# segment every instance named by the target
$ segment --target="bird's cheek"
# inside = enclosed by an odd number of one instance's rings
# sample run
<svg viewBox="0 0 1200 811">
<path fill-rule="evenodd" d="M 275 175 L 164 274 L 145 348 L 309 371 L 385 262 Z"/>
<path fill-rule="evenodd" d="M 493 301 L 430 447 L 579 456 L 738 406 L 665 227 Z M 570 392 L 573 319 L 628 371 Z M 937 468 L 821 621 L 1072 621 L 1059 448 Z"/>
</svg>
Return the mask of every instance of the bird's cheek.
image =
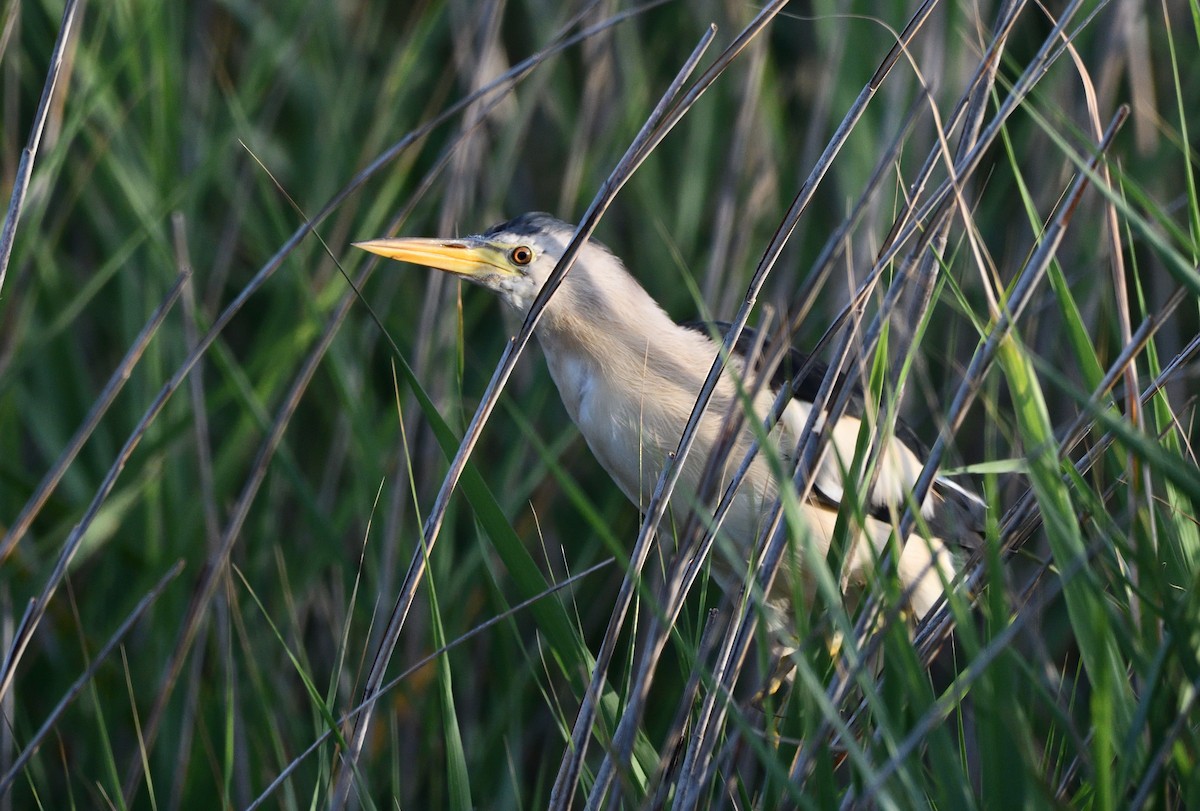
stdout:
<svg viewBox="0 0 1200 811">
<path fill-rule="evenodd" d="M 525 312 L 528 307 L 528 302 L 522 291 L 511 278 L 496 276 L 489 280 L 489 286 L 496 292 L 507 305 L 521 312 Z"/>
<path fill-rule="evenodd" d="M 528 278 L 508 279 L 505 297 L 508 302 L 523 315 L 527 314 L 540 289 L 539 285 L 532 283 Z"/>
<path fill-rule="evenodd" d="M 527 314 L 534 298 L 532 292 L 521 288 L 514 288 L 505 296 L 507 302 L 516 310 L 523 315 Z"/>
</svg>

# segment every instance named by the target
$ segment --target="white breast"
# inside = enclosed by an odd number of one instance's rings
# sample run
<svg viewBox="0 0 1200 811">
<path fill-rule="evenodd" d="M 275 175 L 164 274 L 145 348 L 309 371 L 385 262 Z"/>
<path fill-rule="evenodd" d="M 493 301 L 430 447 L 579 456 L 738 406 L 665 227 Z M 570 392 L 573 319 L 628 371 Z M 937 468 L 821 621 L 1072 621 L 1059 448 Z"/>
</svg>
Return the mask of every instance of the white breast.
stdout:
<svg viewBox="0 0 1200 811">
<path fill-rule="evenodd" d="M 567 410 L 600 463 L 630 500 L 644 510 L 668 457 L 674 452 L 695 404 L 700 378 L 694 371 L 669 379 L 648 372 L 649 364 L 609 357 L 579 354 L 556 347 L 546 352 L 550 371 Z M 680 503 L 691 503 L 707 463 L 706 449 L 716 443 L 730 403 L 736 401 L 732 380 L 724 379 L 709 407 L 679 484 Z M 742 542 L 751 542 L 764 498 L 774 493 L 767 466 L 760 458 L 754 464 L 726 528 Z M 735 449 L 728 455 L 726 477 L 737 467 L 750 443 L 750 434 L 744 430 Z M 605 362 L 616 364 L 621 368 L 599 368 Z M 764 415 L 770 403 L 770 396 L 765 394 Z"/>
</svg>

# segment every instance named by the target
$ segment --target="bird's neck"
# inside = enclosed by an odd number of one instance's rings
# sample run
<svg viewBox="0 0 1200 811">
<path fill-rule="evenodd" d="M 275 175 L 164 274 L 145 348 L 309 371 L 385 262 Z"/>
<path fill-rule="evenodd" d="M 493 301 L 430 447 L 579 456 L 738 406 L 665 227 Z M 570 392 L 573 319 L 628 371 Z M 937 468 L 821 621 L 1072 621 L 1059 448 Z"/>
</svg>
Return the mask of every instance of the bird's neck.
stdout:
<svg viewBox="0 0 1200 811">
<path fill-rule="evenodd" d="M 644 508 L 665 461 L 675 449 L 718 348 L 705 334 L 677 325 L 631 278 L 628 289 L 617 288 L 607 279 L 601 296 L 586 297 L 564 288 L 569 297 L 552 299 L 538 328 L 538 337 L 564 406 L 598 460 L 630 500 Z M 729 375 L 722 375 L 712 399 L 706 429 L 711 445 L 722 416 L 736 401 L 735 389 Z M 695 479 L 706 458 L 700 453 L 690 468 Z"/>
<path fill-rule="evenodd" d="M 663 355 L 678 357 L 690 365 L 694 341 L 679 340 L 680 334 L 691 332 L 677 325 L 658 304 L 632 277 L 622 273 L 606 277 L 604 285 L 594 284 L 582 272 L 578 278 L 568 279 L 551 300 L 538 327 L 539 339 L 547 351 L 565 353 L 606 366 L 618 361 L 657 364 Z"/>
<path fill-rule="evenodd" d="M 606 285 L 565 284 L 551 301 L 538 328 L 538 335 L 556 384 L 572 417 L 579 423 L 581 406 L 603 381 L 620 381 L 628 396 L 641 398 L 650 393 L 641 390 L 652 381 L 668 381 L 695 396 L 714 358 L 717 349 L 706 336 L 676 324 L 632 278 L 606 279 Z M 623 397 L 622 392 L 613 391 L 606 396 Z M 654 391 L 655 399 L 666 393 Z"/>
</svg>

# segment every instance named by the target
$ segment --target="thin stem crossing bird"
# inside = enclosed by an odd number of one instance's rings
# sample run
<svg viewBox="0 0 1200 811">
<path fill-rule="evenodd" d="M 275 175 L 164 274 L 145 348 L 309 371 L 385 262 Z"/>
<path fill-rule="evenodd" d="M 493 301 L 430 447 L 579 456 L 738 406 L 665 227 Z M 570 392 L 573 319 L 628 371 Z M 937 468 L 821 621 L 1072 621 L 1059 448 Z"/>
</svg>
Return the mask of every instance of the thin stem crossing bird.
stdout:
<svg viewBox="0 0 1200 811">
<path fill-rule="evenodd" d="M 564 406 L 598 460 L 626 496 L 640 508 L 647 504 L 667 458 L 674 452 L 706 376 L 720 348 L 703 325 L 677 325 L 609 250 L 594 240 L 584 245 L 573 268 L 548 304 L 535 331 Z M 358 247 L 385 257 L 443 270 L 495 291 L 505 303 L 524 317 L 575 232 L 571 226 L 544 213 L 527 213 L 475 236 L 442 239 L 388 238 L 355 243 Z M 945 477 L 938 477 L 920 509 L 929 537 L 909 537 L 895 566 L 917 619 L 927 614 L 955 574 L 957 549 L 977 545 L 985 506 L 979 497 Z M 843 580 L 854 587 L 863 585 L 884 547 L 922 468 L 924 449 L 902 424 L 884 445 L 874 484 L 862 506 L 867 513 L 845 556 Z M 863 397 L 858 396 L 830 433 L 831 450 L 815 474 L 812 495 L 802 507 L 808 531 L 820 554 L 827 552 L 846 489 L 841 471 L 853 460 L 864 413 Z M 782 386 L 790 386 L 791 396 L 770 435 L 780 458 L 793 453 L 826 369 L 797 353 L 780 368 L 796 372 L 807 366 L 809 373 L 792 382 L 779 375 L 751 398 L 755 417 L 765 420 Z M 754 459 L 722 526 L 723 536 L 746 559 L 777 496 L 777 480 L 761 453 Z M 718 384 L 680 479 L 681 487 L 696 494 L 713 448 L 719 443 L 725 418 L 740 402 L 738 375 L 752 376 L 744 355 L 735 355 Z M 793 584 L 781 583 L 768 598 L 768 623 L 779 633 L 787 620 Z M 728 479 L 753 442 L 753 432 L 744 428 L 725 455 L 723 474 Z M 719 565 L 713 568 L 725 588 L 738 583 L 744 574 Z M 802 577 L 800 592 L 811 601 L 812 583 Z"/>
</svg>

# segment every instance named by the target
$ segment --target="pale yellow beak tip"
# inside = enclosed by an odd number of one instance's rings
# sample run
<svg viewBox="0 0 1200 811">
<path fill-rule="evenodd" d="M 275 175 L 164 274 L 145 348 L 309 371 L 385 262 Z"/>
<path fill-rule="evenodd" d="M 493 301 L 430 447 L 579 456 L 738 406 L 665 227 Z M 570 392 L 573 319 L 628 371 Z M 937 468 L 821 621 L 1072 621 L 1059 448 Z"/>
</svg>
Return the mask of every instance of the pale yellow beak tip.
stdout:
<svg viewBox="0 0 1200 811">
<path fill-rule="evenodd" d="M 413 251 L 412 240 L 407 241 L 388 238 L 378 238 L 359 241 L 351 243 L 353 247 L 387 258 L 399 261 L 408 261 L 423 264 L 427 262 L 422 262 L 419 253 Z"/>
<path fill-rule="evenodd" d="M 386 240 L 378 239 L 372 239 L 353 242 L 351 243 L 352 247 L 357 248 L 371 252 L 376 252 L 386 244 Z"/>
<path fill-rule="evenodd" d="M 508 269 L 493 255 L 495 250 L 488 246 L 470 241 L 421 238 L 379 238 L 351 243 L 355 247 L 386 258 L 433 268 L 470 278 L 475 278 L 498 270 L 503 271 Z"/>
</svg>

